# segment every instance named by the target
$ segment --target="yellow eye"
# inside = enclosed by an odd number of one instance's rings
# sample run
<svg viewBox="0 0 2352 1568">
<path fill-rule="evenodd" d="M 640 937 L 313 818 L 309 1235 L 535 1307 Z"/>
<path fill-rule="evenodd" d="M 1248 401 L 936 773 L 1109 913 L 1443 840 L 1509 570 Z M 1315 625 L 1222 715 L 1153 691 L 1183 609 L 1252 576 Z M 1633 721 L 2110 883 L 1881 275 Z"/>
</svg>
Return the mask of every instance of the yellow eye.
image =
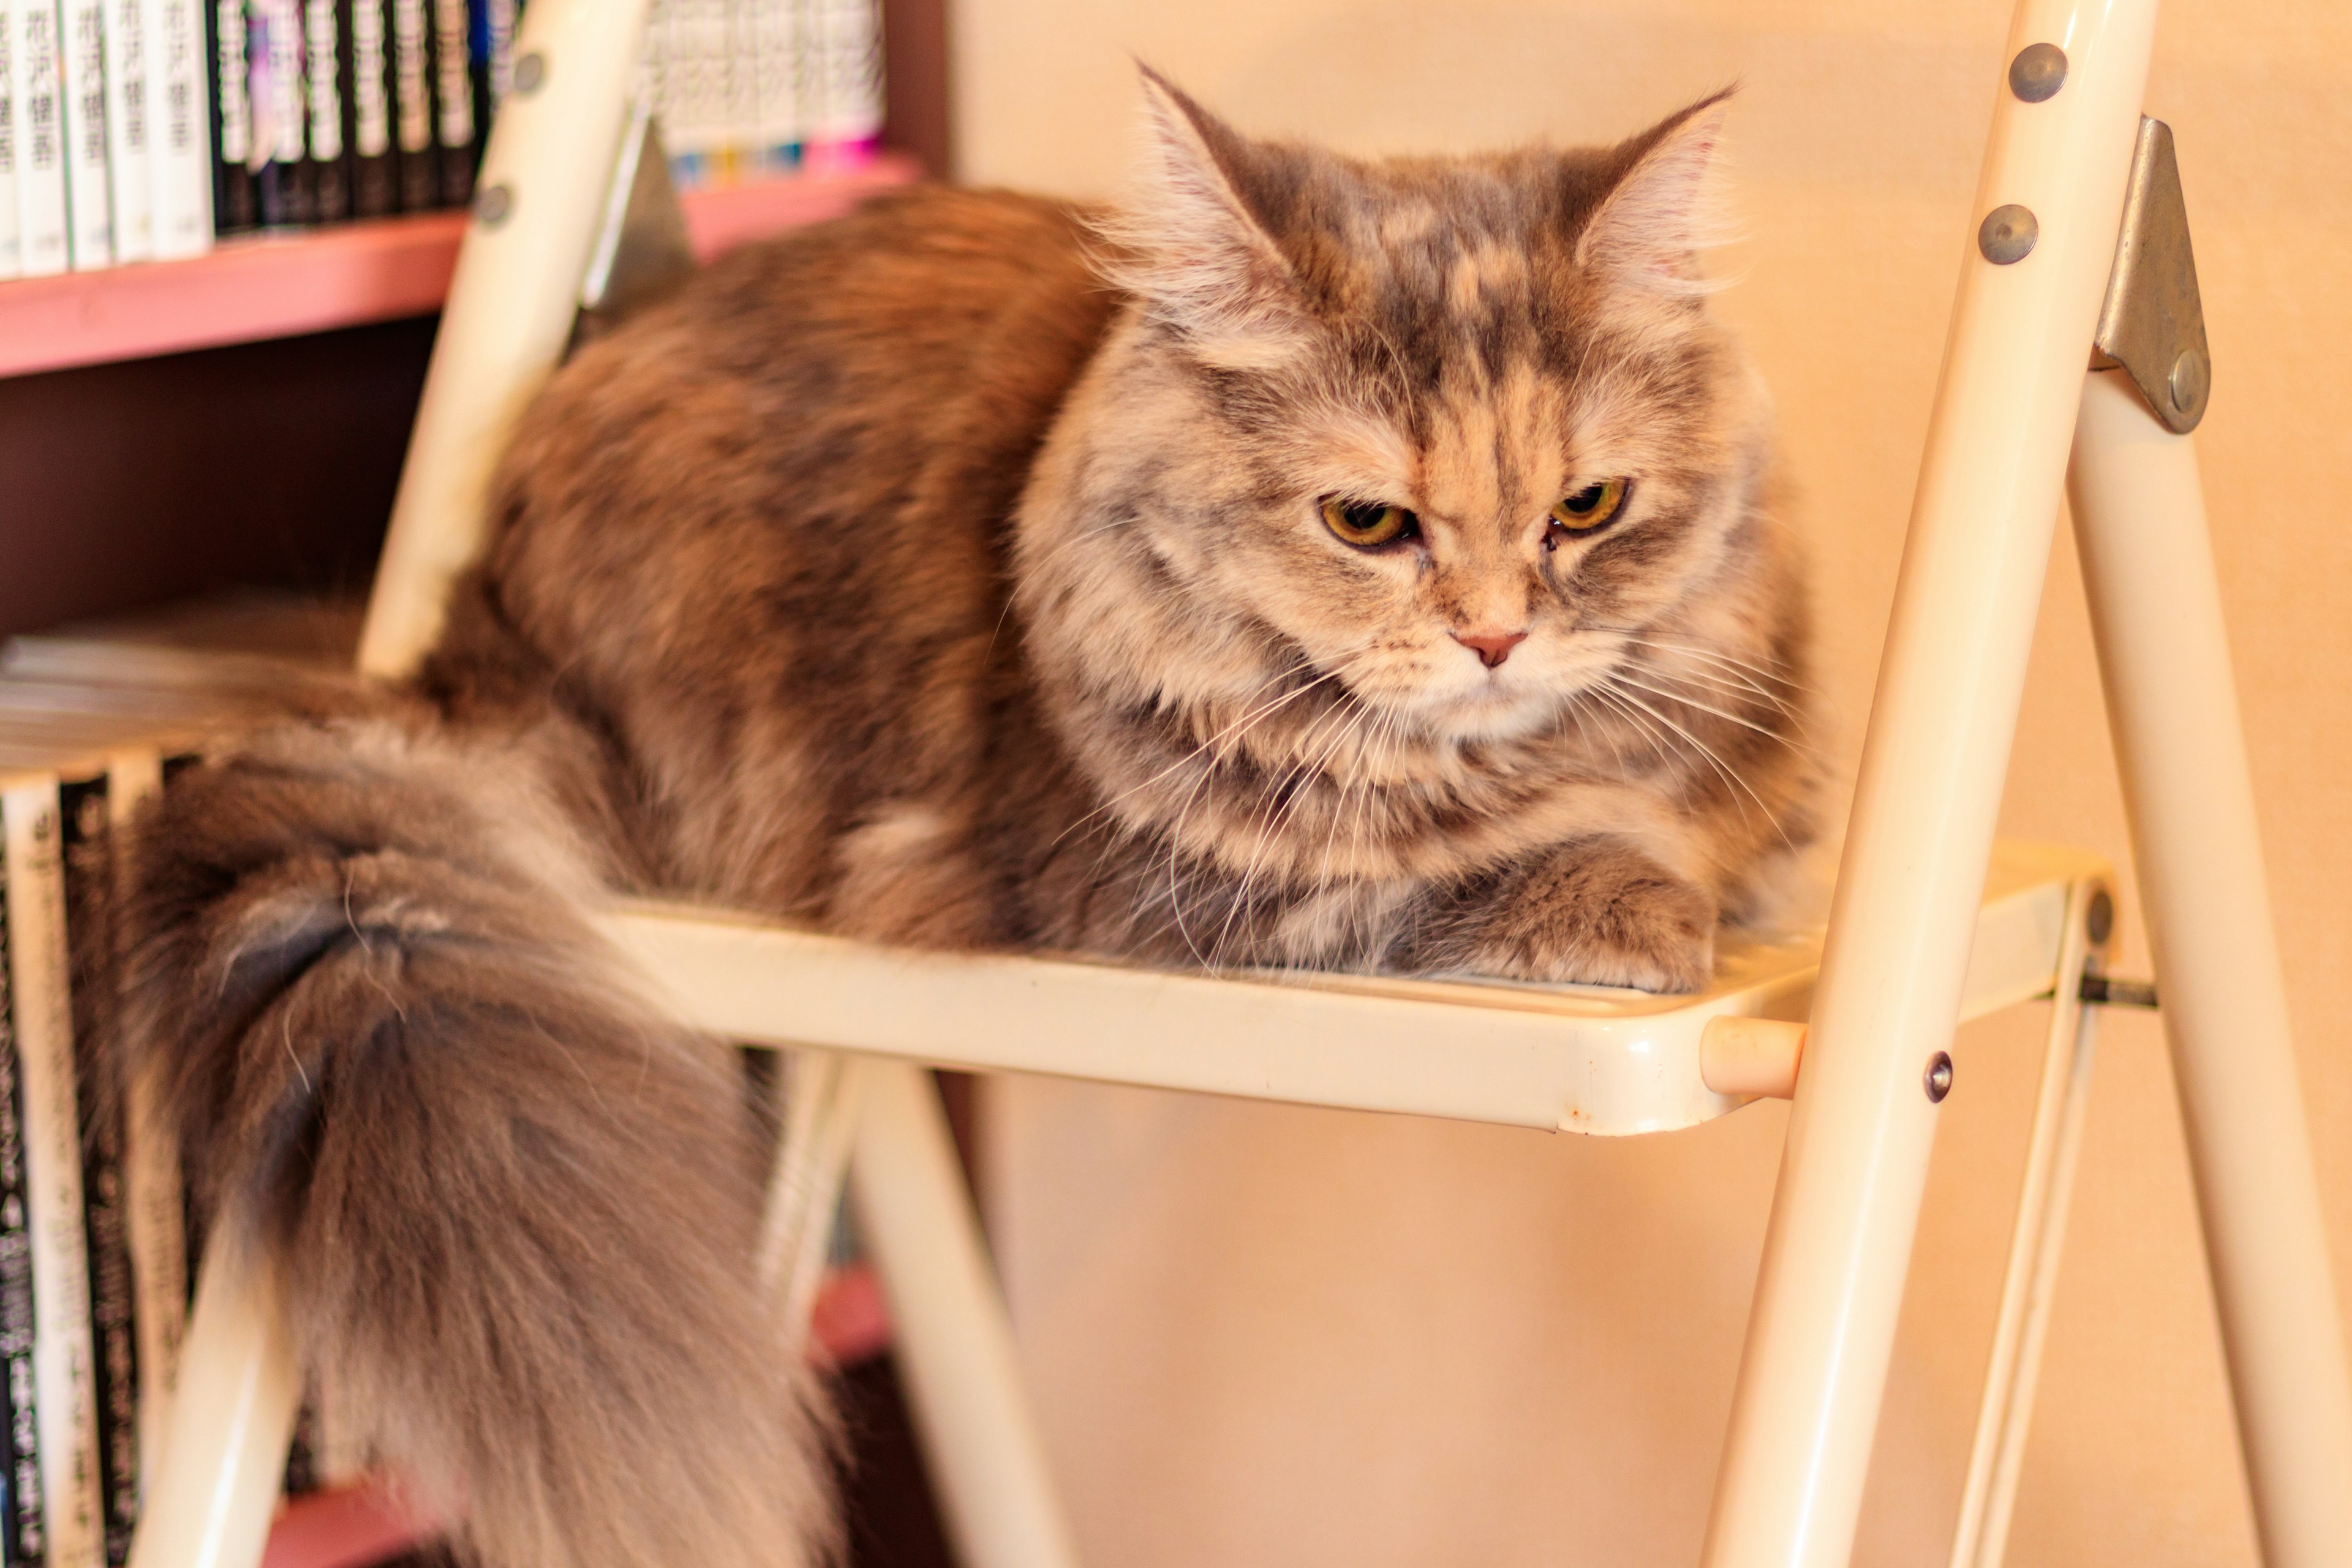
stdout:
<svg viewBox="0 0 2352 1568">
<path fill-rule="evenodd" d="M 1333 495 L 1319 501 L 1320 515 L 1332 533 L 1345 543 L 1369 550 L 1416 535 L 1418 531 L 1417 519 L 1411 510 L 1387 503 L 1351 501 Z"/>
<path fill-rule="evenodd" d="M 1549 515 L 1554 523 L 1573 532 L 1587 533 L 1599 530 L 1620 513 L 1631 482 L 1621 479 L 1595 482 L 1568 495 L 1552 508 Z"/>
</svg>

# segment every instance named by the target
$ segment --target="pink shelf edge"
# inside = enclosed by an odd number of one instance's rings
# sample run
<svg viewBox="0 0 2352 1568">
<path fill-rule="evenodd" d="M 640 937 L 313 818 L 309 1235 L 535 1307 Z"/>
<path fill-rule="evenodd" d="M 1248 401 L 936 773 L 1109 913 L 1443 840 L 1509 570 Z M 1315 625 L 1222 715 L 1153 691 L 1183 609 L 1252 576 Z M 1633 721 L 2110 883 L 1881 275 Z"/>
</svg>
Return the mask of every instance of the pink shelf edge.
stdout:
<svg viewBox="0 0 2352 1568">
<path fill-rule="evenodd" d="M 231 239 L 201 258 L 0 283 L 0 376 L 13 376 L 367 324 L 431 313 L 446 296 L 467 218 L 449 211 L 361 223 L 311 233 Z M 887 153 L 856 166 L 688 194 L 683 199 L 690 237 L 704 259 L 760 236 L 838 216 L 884 188 L 910 182 L 919 174 L 912 162 Z"/>
</svg>

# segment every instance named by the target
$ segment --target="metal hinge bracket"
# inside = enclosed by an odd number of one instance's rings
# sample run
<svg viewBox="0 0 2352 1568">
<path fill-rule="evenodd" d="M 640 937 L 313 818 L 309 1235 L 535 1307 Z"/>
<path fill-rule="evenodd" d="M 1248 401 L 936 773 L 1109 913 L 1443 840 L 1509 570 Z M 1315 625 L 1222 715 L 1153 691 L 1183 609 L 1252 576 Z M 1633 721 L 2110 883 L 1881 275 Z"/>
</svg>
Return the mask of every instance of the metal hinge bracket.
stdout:
<svg viewBox="0 0 2352 1568">
<path fill-rule="evenodd" d="M 2184 202 L 2170 130 L 2164 122 L 2143 116 L 2132 163 L 2130 181 L 2113 270 L 2095 336 L 2092 369 L 2124 368 L 2159 420 L 2176 433 L 2188 434 L 2200 423 L 2210 398 L 2210 363 Z"/>
</svg>

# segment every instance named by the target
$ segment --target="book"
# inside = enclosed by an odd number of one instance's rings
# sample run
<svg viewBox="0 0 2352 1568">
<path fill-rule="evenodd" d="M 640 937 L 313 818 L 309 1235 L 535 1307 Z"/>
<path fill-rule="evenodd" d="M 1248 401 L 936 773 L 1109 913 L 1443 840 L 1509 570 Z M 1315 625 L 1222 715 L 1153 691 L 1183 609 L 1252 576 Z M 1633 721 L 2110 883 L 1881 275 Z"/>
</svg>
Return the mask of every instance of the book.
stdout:
<svg viewBox="0 0 2352 1568">
<path fill-rule="evenodd" d="M 352 204 L 345 132 L 347 86 L 337 0 L 302 0 L 303 59 L 302 95 L 307 120 L 307 170 L 311 221 L 321 225 L 343 221 L 352 216 Z"/>
<path fill-rule="evenodd" d="M 247 97 L 255 132 L 247 163 L 255 174 L 261 226 L 267 227 L 303 226 L 313 221 L 304 86 L 305 53 L 302 36 L 302 0 L 247 0 Z"/>
<path fill-rule="evenodd" d="M 158 1088 L 150 1078 L 123 1085 L 121 1177 L 128 1254 L 135 1301 L 138 1481 L 142 1497 L 151 1491 L 169 1425 L 191 1292 L 185 1231 L 185 1198 L 177 1138 L 162 1110 Z M 108 796 L 111 832 L 121 836 L 139 808 L 162 789 L 165 773 L 163 746 L 150 743 L 125 747 L 110 754 Z M 126 895 L 129 866 L 118 857 L 114 865 L 116 897 Z"/>
<path fill-rule="evenodd" d="M 107 1090 L 102 1049 L 107 991 L 97 980 L 111 969 L 112 869 L 108 833 L 110 768 L 102 765 L 61 782 L 59 793 L 65 921 L 70 955 L 68 990 L 80 1126 L 84 1231 L 89 1271 L 100 1531 L 106 1561 L 113 1568 L 126 1563 L 139 1506 L 138 1373 L 133 1288 L 122 1165 L 123 1134 L 121 1102 Z M 0 726 L 0 739 L 14 732 L 13 726 Z"/>
<path fill-rule="evenodd" d="M 472 200 L 476 154 L 476 128 L 470 55 L 469 5 L 467 0 L 431 0 L 431 41 L 436 141 L 437 154 L 437 205 L 455 207 L 467 205 Z"/>
<path fill-rule="evenodd" d="M 208 57 L 202 0 L 142 0 L 146 63 L 143 75 L 152 254 L 162 260 L 204 254 L 213 240 L 212 196 L 213 184 Z"/>
<path fill-rule="evenodd" d="M 6 1415 L 5 1488 L 0 1489 L 0 1557 L 12 1563 L 42 1564 L 47 1550 L 45 1498 L 40 1461 L 40 1428 L 35 1383 L 33 1272 L 25 1180 L 24 1102 L 14 1025 L 9 932 L 5 898 L 0 898 L 0 1402 Z M 0 838 L 0 888 L 5 888 L 6 858 L 5 838 Z"/>
<path fill-rule="evenodd" d="M 211 75 L 213 171 L 214 176 L 213 226 L 216 236 L 244 232 L 257 226 L 259 220 L 258 193 L 252 171 L 255 130 L 250 94 L 250 79 L 245 0 L 211 0 L 206 14 Z"/>
<path fill-rule="evenodd" d="M 147 77 L 150 67 L 145 0 L 104 0 L 103 68 L 113 258 L 119 263 L 147 259 L 154 254 Z"/>
<path fill-rule="evenodd" d="M 61 0 L 59 27 L 59 77 L 67 194 L 69 264 L 74 270 L 96 269 L 113 264 L 112 210 L 110 182 L 105 57 L 106 0 Z"/>
<path fill-rule="evenodd" d="M 362 217 L 387 216 L 399 210 L 398 164 L 394 142 L 394 97 L 391 60 L 390 16 L 386 0 L 345 0 L 341 19 L 342 46 L 350 90 L 345 120 L 350 131 L 353 216 Z"/>
<path fill-rule="evenodd" d="M 81 1132 L 69 988 L 65 904 L 64 816 L 79 804 L 65 795 L 56 772 L 13 773 L 0 790 L 0 826 L 5 826 L 5 885 L 14 1043 L 22 1114 L 26 1212 L 33 1299 L 32 1381 L 45 1527 L 44 1563 L 54 1568 L 95 1568 L 103 1559 L 93 1339 L 82 1183 Z"/>
<path fill-rule="evenodd" d="M 16 181 L 18 223 L 18 270 L 22 277 L 40 277 L 64 272 L 69 265 L 63 98 L 58 32 L 60 13 L 55 0 L 3 0 L 11 36 L 10 62 L 18 152 Z"/>
<path fill-rule="evenodd" d="M 797 19 L 792 0 L 752 0 L 751 68 L 754 79 L 752 138 L 756 144 L 759 166 L 769 171 L 787 169 L 799 163 L 803 136 L 800 115 L 802 92 Z"/>
<path fill-rule="evenodd" d="M 16 278 L 21 268 L 16 188 L 16 132 L 12 67 L 13 0 L 0 0 L 0 280 Z"/>
<path fill-rule="evenodd" d="M 399 205 L 404 211 L 426 210 L 438 205 L 439 174 L 433 103 L 430 32 L 426 10 L 429 0 L 388 0 L 393 53 L 394 110 Z"/>
<path fill-rule="evenodd" d="M 802 114 L 804 133 L 810 144 L 833 150 L 857 151 L 869 147 L 881 131 L 883 100 L 880 18 L 877 0 L 803 0 L 801 44 L 806 99 Z"/>
</svg>

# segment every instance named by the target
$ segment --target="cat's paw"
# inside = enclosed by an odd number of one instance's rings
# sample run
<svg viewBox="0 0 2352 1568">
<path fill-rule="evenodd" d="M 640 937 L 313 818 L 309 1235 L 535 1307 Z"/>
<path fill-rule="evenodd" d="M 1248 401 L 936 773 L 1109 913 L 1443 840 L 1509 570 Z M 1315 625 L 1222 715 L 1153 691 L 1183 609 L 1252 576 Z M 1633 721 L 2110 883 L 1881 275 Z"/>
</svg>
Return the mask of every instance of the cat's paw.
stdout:
<svg viewBox="0 0 2352 1568">
<path fill-rule="evenodd" d="M 1717 906 L 1708 891 L 1670 873 L 1638 849 L 1619 843 L 1565 846 L 1523 877 L 1481 923 L 1464 966 L 1478 973 L 1524 979 L 1627 986 L 1656 993 L 1698 990 L 1711 975 Z"/>
</svg>

